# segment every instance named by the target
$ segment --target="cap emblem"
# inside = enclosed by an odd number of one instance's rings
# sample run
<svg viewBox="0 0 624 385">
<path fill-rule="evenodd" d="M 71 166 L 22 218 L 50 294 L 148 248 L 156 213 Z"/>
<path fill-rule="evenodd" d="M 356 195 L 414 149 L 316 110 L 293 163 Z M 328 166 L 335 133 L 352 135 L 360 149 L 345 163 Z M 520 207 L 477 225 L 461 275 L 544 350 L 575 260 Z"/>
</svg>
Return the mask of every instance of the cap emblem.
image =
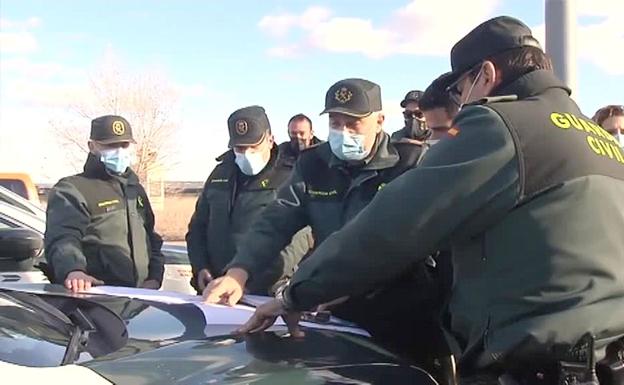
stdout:
<svg viewBox="0 0 624 385">
<path fill-rule="evenodd" d="M 115 135 L 120 136 L 124 134 L 125 132 L 125 126 L 123 122 L 118 120 L 112 123 L 112 130 Z"/>
<path fill-rule="evenodd" d="M 335 99 L 342 104 L 344 104 L 351 100 L 351 99 L 353 95 L 351 91 L 345 87 L 342 87 L 336 91 L 335 94 Z"/>
<path fill-rule="evenodd" d="M 244 120 L 237 120 L 235 124 L 235 130 L 237 134 L 241 136 L 245 135 L 248 131 L 248 125 L 246 121 Z"/>
</svg>

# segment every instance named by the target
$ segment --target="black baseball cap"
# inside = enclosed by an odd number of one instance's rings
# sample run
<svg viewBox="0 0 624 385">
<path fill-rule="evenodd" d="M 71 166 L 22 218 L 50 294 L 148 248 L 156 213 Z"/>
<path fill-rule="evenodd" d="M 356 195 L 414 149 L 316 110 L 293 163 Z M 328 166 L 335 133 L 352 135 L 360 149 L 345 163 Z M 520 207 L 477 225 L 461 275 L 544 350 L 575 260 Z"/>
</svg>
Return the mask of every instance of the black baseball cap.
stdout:
<svg viewBox="0 0 624 385">
<path fill-rule="evenodd" d="M 452 74 L 451 72 L 446 72 L 435 79 L 425 90 L 419 103 L 419 108 L 424 111 L 430 110 L 441 107 L 446 109 L 452 103 L 447 88 L 451 86 L 452 82 L 450 81 Z"/>
<path fill-rule="evenodd" d="M 260 143 L 264 138 L 267 131 L 270 131 L 270 124 L 264 108 L 256 105 L 242 108 L 235 111 L 228 117 L 228 127 L 230 139 L 229 143 L 229 147 L 240 146 L 252 146 Z"/>
<path fill-rule="evenodd" d="M 127 142 L 136 143 L 133 137 L 131 125 L 129 123 L 125 118 L 115 115 L 106 115 L 97 118 L 91 121 L 90 140 L 103 144 L 109 144 L 123 142 Z"/>
<path fill-rule="evenodd" d="M 519 20 L 508 16 L 500 16 L 484 22 L 475 28 L 455 44 L 451 51 L 451 66 L 452 70 L 449 80 L 451 85 L 458 80 L 460 76 L 485 59 L 508 50 L 524 47 L 534 47 L 542 49 L 541 45 L 533 35 L 529 27 Z"/>
<path fill-rule="evenodd" d="M 402 101 L 401 100 L 400 106 L 404 108 L 406 107 L 407 103 L 412 102 L 420 103 L 419 102 L 423 95 L 423 92 L 419 90 L 412 90 L 407 93 Z"/>
<path fill-rule="evenodd" d="M 382 110 L 381 95 L 380 87 L 375 83 L 362 79 L 351 78 L 339 81 L 330 87 L 326 94 L 325 103 L 325 109 L 320 113 L 323 114 L 333 112 L 347 115 L 355 117 L 366 117 L 370 115 L 374 112 Z"/>
</svg>

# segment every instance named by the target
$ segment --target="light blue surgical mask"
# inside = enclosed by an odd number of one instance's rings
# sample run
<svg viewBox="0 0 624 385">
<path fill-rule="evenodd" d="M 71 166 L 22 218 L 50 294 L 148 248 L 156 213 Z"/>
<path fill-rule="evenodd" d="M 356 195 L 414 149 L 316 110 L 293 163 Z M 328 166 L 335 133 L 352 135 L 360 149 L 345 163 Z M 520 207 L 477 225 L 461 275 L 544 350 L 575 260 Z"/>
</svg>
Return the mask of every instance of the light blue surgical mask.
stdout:
<svg viewBox="0 0 624 385">
<path fill-rule="evenodd" d="M 268 159 L 264 159 L 262 152 L 254 152 L 246 151 L 245 153 L 241 153 L 235 152 L 235 162 L 238 166 L 241 171 L 246 175 L 251 176 L 259 174 L 265 167 L 268 163 Z"/>
<path fill-rule="evenodd" d="M 364 159 L 369 155 L 370 151 L 365 149 L 365 135 L 348 133 L 347 131 L 331 129 L 330 127 L 329 132 L 328 141 L 333 154 L 338 158 L 345 161 L 359 161 Z"/>
<path fill-rule="evenodd" d="M 119 148 L 100 150 L 100 159 L 107 169 L 112 172 L 118 174 L 124 173 L 131 164 L 132 158 L 132 154 L 129 148 L 117 147 Z"/>
</svg>

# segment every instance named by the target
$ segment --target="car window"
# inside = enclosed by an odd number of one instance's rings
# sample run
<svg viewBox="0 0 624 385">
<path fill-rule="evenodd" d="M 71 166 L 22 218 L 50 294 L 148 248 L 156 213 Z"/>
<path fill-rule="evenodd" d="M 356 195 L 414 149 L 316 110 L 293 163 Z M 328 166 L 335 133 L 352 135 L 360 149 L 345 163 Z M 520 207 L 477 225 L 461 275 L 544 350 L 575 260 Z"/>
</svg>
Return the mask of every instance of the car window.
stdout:
<svg viewBox="0 0 624 385">
<path fill-rule="evenodd" d="M 26 186 L 23 181 L 15 179 L 0 179 L 0 186 L 4 187 L 27 199 L 28 199 L 28 195 L 27 191 Z"/>
</svg>

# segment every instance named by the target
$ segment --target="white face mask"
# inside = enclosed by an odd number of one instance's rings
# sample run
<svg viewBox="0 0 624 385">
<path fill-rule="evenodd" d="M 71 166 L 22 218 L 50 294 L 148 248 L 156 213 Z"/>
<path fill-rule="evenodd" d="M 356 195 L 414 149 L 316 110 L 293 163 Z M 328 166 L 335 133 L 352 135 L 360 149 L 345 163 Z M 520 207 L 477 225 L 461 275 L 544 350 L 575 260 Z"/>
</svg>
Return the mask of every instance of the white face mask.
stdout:
<svg viewBox="0 0 624 385">
<path fill-rule="evenodd" d="M 468 91 L 468 93 L 464 101 L 461 102 L 459 107 L 459 111 L 461 111 L 461 110 L 465 104 L 469 101 L 474 88 L 480 77 L 483 70 L 483 67 L 481 67 L 478 73 L 472 83 Z"/>
<path fill-rule="evenodd" d="M 235 152 L 235 162 L 238 166 L 241 171 L 246 175 L 251 176 L 259 174 L 265 167 L 268 163 L 268 159 L 264 159 L 262 152 L 254 152 L 246 151 L 245 153 L 241 153 Z"/>
<path fill-rule="evenodd" d="M 618 130 L 618 131 L 615 136 L 615 137 L 618 141 L 620 145 L 620 147 L 624 148 L 624 132 L 621 131 L 623 130 Z"/>
</svg>

